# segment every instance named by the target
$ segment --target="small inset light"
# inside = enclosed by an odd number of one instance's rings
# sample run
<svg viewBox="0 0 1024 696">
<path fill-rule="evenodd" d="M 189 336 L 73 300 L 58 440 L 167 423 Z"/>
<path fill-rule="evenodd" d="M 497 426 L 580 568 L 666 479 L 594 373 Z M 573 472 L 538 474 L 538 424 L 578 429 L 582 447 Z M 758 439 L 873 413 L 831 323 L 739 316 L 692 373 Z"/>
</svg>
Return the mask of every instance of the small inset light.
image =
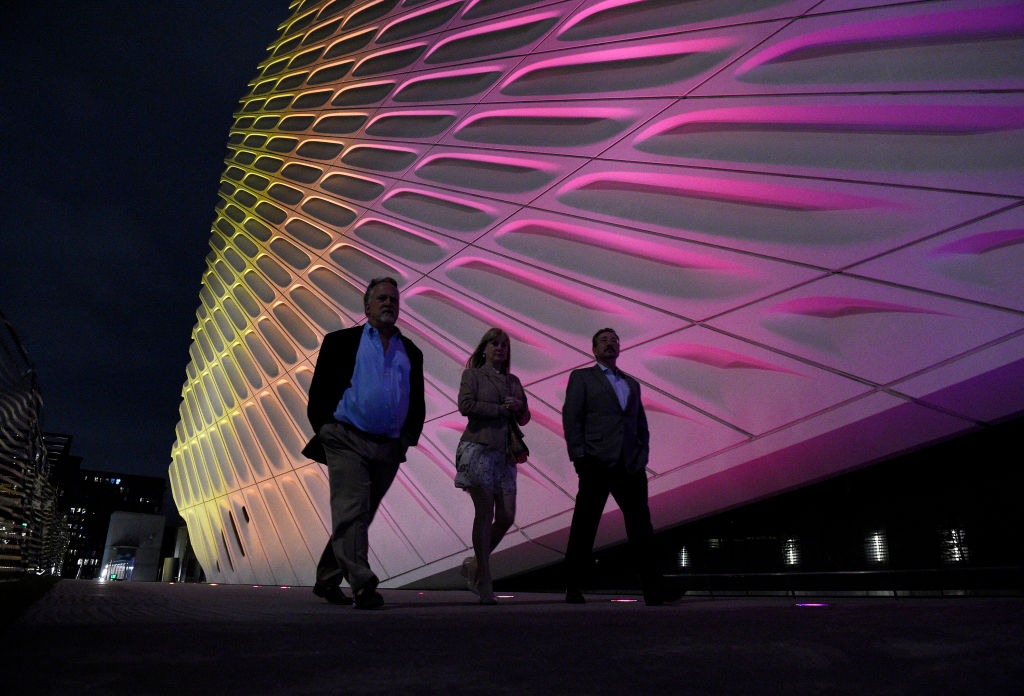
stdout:
<svg viewBox="0 0 1024 696">
<path fill-rule="evenodd" d="M 418 591 L 418 596 L 424 596 L 425 594 L 424 592 L 420 591 L 419 593 Z"/>
<path fill-rule="evenodd" d="M 800 548 L 797 539 L 793 538 L 789 538 L 784 542 L 783 551 L 784 561 L 787 566 L 796 566 L 800 564 Z"/>
<path fill-rule="evenodd" d="M 262 586 L 258 585 L 252 585 L 253 588 L 259 588 Z"/>
<path fill-rule="evenodd" d="M 499 594 L 495 596 L 500 599 L 511 599 L 515 597 L 514 595 L 506 594 Z"/>
<path fill-rule="evenodd" d="M 873 563 L 882 564 L 887 563 L 889 559 L 887 540 L 885 530 L 878 530 L 869 534 L 865 542 L 865 548 L 868 561 Z"/>
<path fill-rule="evenodd" d="M 209 583 L 209 586 L 213 587 L 218 586 L 218 583 Z"/>
<path fill-rule="evenodd" d="M 689 566 L 689 555 L 687 547 L 685 545 L 680 547 L 678 552 L 677 559 L 677 568 L 685 568 Z"/>
<path fill-rule="evenodd" d="M 280 589 L 285 589 L 283 590 L 290 589 L 290 586 L 280 586 Z"/>
<path fill-rule="evenodd" d="M 969 558 L 966 531 L 962 529 L 953 528 L 941 530 L 942 554 L 942 559 L 945 564 L 959 564 L 968 562 Z"/>
<path fill-rule="evenodd" d="M 609 600 L 614 603 L 635 603 L 639 601 L 636 599 L 617 598 L 616 599 Z"/>
<path fill-rule="evenodd" d="M 803 607 L 827 607 L 830 606 L 826 603 L 798 603 L 794 606 Z"/>
</svg>

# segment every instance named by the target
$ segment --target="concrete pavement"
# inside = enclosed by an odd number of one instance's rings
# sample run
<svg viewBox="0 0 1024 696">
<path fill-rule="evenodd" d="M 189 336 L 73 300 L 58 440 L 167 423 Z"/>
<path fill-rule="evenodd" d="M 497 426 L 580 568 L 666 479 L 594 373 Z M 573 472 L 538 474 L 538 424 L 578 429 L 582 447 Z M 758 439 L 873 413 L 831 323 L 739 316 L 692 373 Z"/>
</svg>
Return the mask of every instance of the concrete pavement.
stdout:
<svg viewBox="0 0 1024 696">
<path fill-rule="evenodd" d="M 328 605 L 305 587 L 180 585 L 63 580 L 4 629 L 4 694 L 237 694 L 241 695 L 556 694 L 741 694 L 745 696 L 765 694 L 1011 694 L 1024 682 L 1024 598 L 732 598 L 692 597 L 664 607 L 647 607 L 631 596 L 591 595 L 586 606 L 566 605 L 559 594 L 512 594 L 493 607 L 476 605 L 468 591 L 383 590 L 387 605 L 376 612 Z M 827 606 L 797 606 L 822 601 Z"/>
</svg>

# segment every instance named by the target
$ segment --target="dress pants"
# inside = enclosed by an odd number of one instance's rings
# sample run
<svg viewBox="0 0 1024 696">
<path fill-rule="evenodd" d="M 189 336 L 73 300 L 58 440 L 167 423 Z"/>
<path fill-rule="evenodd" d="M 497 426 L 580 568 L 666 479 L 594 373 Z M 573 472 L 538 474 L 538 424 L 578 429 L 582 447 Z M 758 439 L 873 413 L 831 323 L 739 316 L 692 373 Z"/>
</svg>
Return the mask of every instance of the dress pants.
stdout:
<svg viewBox="0 0 1024 696">
<path fill-rule="evenodd" d="M 568 589 L 580 590 L 585 582 L 598 526 L 609 494 L 613 497 L 623 514 L 628 539 L 646 593 L 660 591 L 653 531 L 648 503 L 648 487 L 645 469 L 629 473 L 621 462 L 612 467 L 598 461 L 587 459 L 579 467 L 579 488 L 571 524 L 565 559 Z"/>
<path fill-rule="evenodd" d="M 376 587 L 378 579 L 368 565 L 368 530 L 381 501 L 395 478 L 400 464 L 405 459 L 405 448 L 399 439 L 365 433 L 347 424 L 334 422 L 323 425 L 318 434 L 323 443 L 326 454 L 329 482 L 332 531 L 318 564 L 316 574 L 316 583 L 323 585 L 338 585 L 342 579 L 347 580 L 353 591 Z"/>
</svg>

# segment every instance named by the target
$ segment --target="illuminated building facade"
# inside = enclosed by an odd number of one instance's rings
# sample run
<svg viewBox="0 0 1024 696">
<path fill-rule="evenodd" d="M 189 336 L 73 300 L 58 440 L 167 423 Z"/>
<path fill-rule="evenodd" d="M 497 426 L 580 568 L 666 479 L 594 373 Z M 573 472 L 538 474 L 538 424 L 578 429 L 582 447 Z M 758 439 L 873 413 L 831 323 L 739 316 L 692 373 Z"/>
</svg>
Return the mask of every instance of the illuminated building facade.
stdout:
<svg viewBox="0 0 1024 696">
<path fill-rule="evenodd" d="M 423 438 L 399 474 L 371 530 L 372 564 L 391 587 L 425 582 L 456 567 L 470 547 L 471 504 L 452 486 L 454 449 L 465 422 L 455 404 L 461 365 L 487 326 L 500 325 L 512 336 L 514 369 L 527 387 L 535 417 L 525 432 L 534 456 L 521 469 L 517 521 L 494 561 L 500 574 L 559 561 L 577 484 L 562 441 L 559 411 L 569 370 L 590 363 L 589 339 L 596 327 L 615 326 L 624 341 L 620 366 L 641 380 L 654 436 L 649 474 L 654 525 L 664 528 L 828 477 L 1017 414 L 1024 400 L 1024 85 L 1024 4 L 1004 1 L 714 0 L 675 3 L 652 0 L 336 0 L 295 2 L 241 102 L 230 135 L 170 470 L 172 492 L 210 581 L 309 584 L 329 525 L 326 471 L 298 454 L 309 433 L 304 398 L 323 333 L 362 321 L 361 295 L 369 278 L 390 274 L 402 284 L 402 328 L 425 352 L 428 416 Z M 604 524 L 598 545 L 623 539 L 621 526 Z"/>
</svg>

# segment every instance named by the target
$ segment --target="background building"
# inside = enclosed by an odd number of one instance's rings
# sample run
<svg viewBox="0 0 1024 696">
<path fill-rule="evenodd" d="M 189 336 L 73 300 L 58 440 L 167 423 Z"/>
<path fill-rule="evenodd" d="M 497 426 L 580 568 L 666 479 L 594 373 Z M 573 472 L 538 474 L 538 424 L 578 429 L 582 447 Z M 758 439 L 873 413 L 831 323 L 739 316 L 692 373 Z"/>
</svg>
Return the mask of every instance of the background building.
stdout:
<svg viewBox="0 0 1024 696">
<path fill-rule="evenodd" d="M 162 515 L 131 512 L 116 511 L 111 514 L 102 557 L 100 579 L 111 581 L 156 581 L 161 579 L 162 566 L 161 551 L 167 519 Z"/>
<path fill-rule="evenodd" d="M 1002 0 L 899 2 L 824 0 L 661 2 L 607 0 L 514 2 L 485 0 L 295 2 L 243 98 L 232 126 L 170 467 L 171 488 L 209 581 L 310 583 L 329 523 L 325 472 L 298 454 L 306 438 L 305 395 L 322 333 L 362 321 L 361 293 L 370 277 L 392 274 L 403 286 L 403 330 L 425 350 L 428 411 L 424 437 L 400 473 L 371 532 L 372 562 L 391 586 L 433 582 L 451 571 L 468 551 L 472 507 L 452 485 L 454 447 L 464 424 L 454 405 L 461 365 L 477 338 L 492 324 L 506 329 L 536 417 L 525 432 L 534 456 L 521 470 L 518 523 L 495 560 L 502 574 L 553 564 L 561 558 L 576 482 L 564 451 L 559 414 L 569 370 L 589 363 L 589 336 L 600 326 L 616 326 L 625 343 L 619 365 L 642 381 L 654 438 L 649 473 L 655 526 L 667 528 L 796 489 L 1018 415 L 1024 404 L 1024 92 L 1024 4 Z M 624 537 L 612 510 L 597 543 L 611 545 Z"/>
<path fill-rule="evenodd" d="M 66 526 L 57 502 L 57 491 L 51 478 L 52 466 L 42 430 L 43 401 L 36 374 L 16 333 L 4 316 L 0 313 L 0 574 L 29 572 L 41 574 L 57 574 L 68 542 Z"/>
<path fill-rule="evenodd" d="M 87 579 L 100 577 L 113 514 L 118 512 L 131 513 L 145 513 L 147 517 L 160 515 L 162 532 L 157 541 L 159 547 L 166 520 L 162 515 L 162 502 L 167 482 L 162 478 L 80 469 L 75 462 L 69 462 L 68 467 L 60 472 L 58 478 L 62 490 L 61 505 L 66 512 L 70 538 L 62 573 L 64 577 Z"/>
</svg>

